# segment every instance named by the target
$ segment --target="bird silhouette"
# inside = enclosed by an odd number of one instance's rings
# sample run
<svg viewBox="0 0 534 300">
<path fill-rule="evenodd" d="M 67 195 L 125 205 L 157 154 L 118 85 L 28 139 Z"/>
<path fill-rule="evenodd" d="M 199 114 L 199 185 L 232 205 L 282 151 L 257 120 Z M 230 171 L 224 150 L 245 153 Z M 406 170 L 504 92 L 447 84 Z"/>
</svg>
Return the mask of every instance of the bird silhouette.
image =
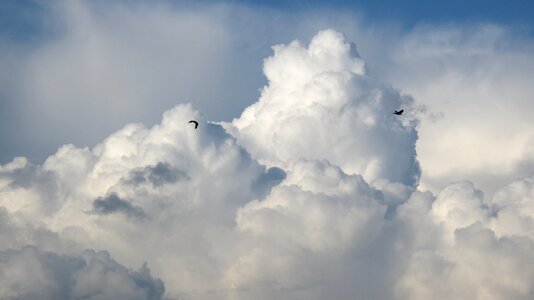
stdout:
<svg viewBox="0 0 534 300">
<path fill-rule="evenodd" d="M 402 110 L 396 111 L 394 111 L 394 114 L 397 115 L 402 115 L 403 111 L 404 112 L 403 108 Z"/>
<path fill-rule="evenodd" d="M 191 120 L 187 123 L 194 123 L 195 127 L 196 130 L 198 126 L 198 122 L 193 120 Z"/>
</svg>

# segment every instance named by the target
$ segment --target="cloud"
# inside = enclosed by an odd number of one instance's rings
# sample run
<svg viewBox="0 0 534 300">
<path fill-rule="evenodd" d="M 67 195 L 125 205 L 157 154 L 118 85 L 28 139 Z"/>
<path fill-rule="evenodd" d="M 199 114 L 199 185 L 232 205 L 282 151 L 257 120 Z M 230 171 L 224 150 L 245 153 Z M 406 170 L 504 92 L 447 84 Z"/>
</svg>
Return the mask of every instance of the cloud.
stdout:
<svg viewBox="0 0 534 300">
<path fill-rule="evenodd" d="M 501 189 L 493 199 L 485 199 L 480 192 L 467 182 L 460 182 L 448 187 L 437 195 L 436 200 L 412 202 L 411 200 L 400 208 L 401 218 L 416 227 L 429 226 L 429 230 L 415 230 L 415 241 L 406 271 L 396 283 L 396 289 L 401 299 L 425 299 L 431 295 L 437 299 L 444 299 L 472 297 L 478 299 L 527 299 L 532 297 L 532 287 L 534 283 L 534 271 L 526 262 L 531 261 L 534 244 L 531 228 L 511 231 L 511 225 L 523 222 L 530 218 L 517 212 L 513 215 L 519 222 L 514 222 L 509 219 L 504 220 L 503 216 L 509 217 L 510 211 L 494 204 L 496 200 L 505 200 L 501 197 L 508 191 L 532 181 L 532 176 L 512 183 Z M 527 190 L 519 191 L 523 199 L 533 199 Z M 505 202 L 512 204 L 518 201 L 513 197 L 507 197 Z"/>
<path fill-rule="evenodd" d="M 356 258 L 352 255 L 365 254 L 381 235 L 386 222 L 384 218 L 386 207 L 380 204 L 381 193 L 373 189 L 359 175 L 347 175 L 338 167 L 332 166 L 326 161 L 299 161 L 282 184 L 274 188 L 269 196 L 261 201 L 252 201 L 237 212 L 237 230 L 250 240 L 238 259 L 226 272 L 225 281 L 234 288 L 239 299 L 250 297 L 268 299 L 272 290 L 278 297 L 300 299 L 308 298 L 319 299 L 328 295 L 341 299 L 362 295 L 363 286 L 373 283 L 366 288 L 378 297 L 383 284 L 371 274 L 366 281 L 353 282 L 362 274 L 354 275 L 352 269 L 368 268 L 374 270 L 380 269 L 370 265 L 365 257 Z M 344 275 L 351 280 L 343 279 Z"/>
<path fill-rule="evenodd" d="M 423 172 L 421 180 L 423 187 L 437 192 L 451 182 L 463 179 L 472 181 L 491 196 L 501 187 L 514 179 L 528 176 L 532 170 L 534 154 L 532 128 L 534 124 L 529 113 L 533 107 L 532 95 L 534 91 L 528 79 L 533 76 L 534 57 L 531 52 L 534 47 L 532 39 L 519 29 L 492 24 L 451 24 L 447 25 L 433 24 L 421 24 L 395 42 L 394 51 L 383 56 L 390 58 L 380 67 L 379 76 L 413 96 L 417 101 L 443 116 L 437 121 L 423 119 L 418 131 L 419 135 L 417 150 Z"/>
<path fill-rule="evenodd" d="M 126 125 L 90 149 L 65 144 L 39 165 L 20 157 L 0 167 L 0 263 L 17 272 L 0 291 L 8 297 L 15 295 L 73 298 L 92 295 L 105 299 L 124 298 L 257 299 L 429 299 L 531 299 L 534 283 L 534 270 L 531 265 L 534 242 L 532 215 L 533 175 L 511 182 L 490 197 L 471 182 L 458 181 L 435 193 L 418 189 L 419 170 L 416 151 L 421 109 L 412 98 L 375 78 L 343 35 L 333 30 L 319 31 L 307 45 L 297 41 L 275 47 L 274 54 L 265 60 L 264 68 L 269 81 L 259 100 L 230 123 L 205 121 L 191 105 L 181 104 L 165 112 L 160 123 L 148 128 L 136 123 Z M 400 106 L 416 112 L 399 118 L 391 113 Z M 201 121 L 197 130 L 186 124 L 191 118 Z M 129 271 L 147 263 L 138 272 Z"/>
<path fill-rule="evenodd" d="M 340 34 L 329 30 L 319 32 L 306 48 L 296 41 L 288 45 L 275 46 L 273 56 L 265 60 L 264 68 L 269 84 L 263 88 L 260 100 L 243 111 L 242 116 L 226 126 L 236 137 L 239 143 L 249 150 L 254 157 L 264 164 L 286 167 L 298 158 L 315 159 L 327 159 L 347 172 L 361 174 L 370 182 L 381 179 L 412 185 L 417 183 L 419 176 L 419 165 L 415 158 L 415 145 L 417 138 L 415 128 L 416 122 L 408 117 L 400 119 L 392 114 L 395 109 L 413 110 L 413 99 L 403 95 L 391 87 L 376 81 L 366 75 L 364 63 L 357 53 L 354 45 L 346 43 Z"/>
<path fill-rule="evenodd" d="M 227 258 L 205 260 L 211 256 L 226 255 L 224 243 L 230 243 L 220 239 L 231 238 L 237 209 L 253 199 L 260 199 L 270 193 L 270 189 L 285 177 L 285 171 L 275 168 L 268 169 L 253 160 L 220 125 L 202 123 L 196 131 L 186 123 L 199 115 L 188 105 L 181 105 L 165 113 L 161 123 L 149 129 L 139 124 L 129 124 L 92 149 L 82 149 L 69 145 L 63 146 L 42 165 L 36 167 L 21 157 L 1 167 L 0 205 L 5 207 L 10 224 L 14 221 L 18 224 L 8 230 L 7 236 L 15 236 L 27 231 L 25 243 L 47 248 L 72 255 L 85 248 L 102 249 L 121 254 L 118 260 L 129 267 L 147 262 L 158 276 L 174 282 L 169 291 L 175 296 L 185 288 L 190 292 L 216 286 L 218 270 Z M 38 224 L 62 238 L 53 244 L 49 239 L 36 239 L 35 228 Z M 47 184 L 54 188 L 44 194 L 40 181 L 43 173 L 52 179 Z M 8 248 L 23 246 L 23 242 L 4 244 Z M 221 242 L 221 250 L 212 246 Z M 21 177 L 27 181 L 22 185 Z"/>
<path fill-rule="evenodd" d="M 132 184 L 137 185 L 147 182 L 150 182 L 154 187 L 158 187 L 169 183 L 173 183 L 179 180 L 185 180 L 190 179 L 185 172 L 173 168 L 170 164 L 162 162 L 158 162 L 155 166 L 147 166 L 144 168 L 140 168 L 131 172 L 130 178 L 126 181 Z"/>
<path fill-rule="evenodd" d="M 109 133 L 132 121 L 142 121 L 147 124 L 155 124 L 163 111 L 179 103 L 192 102 L 210 117 L 230 119 L 240 110 L 246 100 L 255 97 L 261 74 L 258 68 L 256 77 L 251 77 L 244 67 L 236 68 L 239 55 L 234 54 L 231 33 L 225 19 L 235 15 L 223 6 L 206 6 L 201 10 L 190 7 L 176 8 L 162 1 L 158 4 L 146 5 L 140 1 L 128 4 L 80 1 L 47 3 L 40 1 L 35 5 L 42 8 L 36 32 L 29 43 L 0 39 L 1 64 L 0 83 L 2 89 L 1 132 L 4 146 L 0 155 L 3 164 L 16 155 L 26 154 L 33 161 L 42 161 L 61 145 L 69 142 L 81 145 L 95 145 Z M 252 81 L 253 85 L 242 87 L 243 82 Z M 16 134 L 6 128 L 18 128 Z M 231 69 L 234 76 L 225 76 Z M 211 88 L 204 88 L 208 81 Z"/>
<path fill-rule="evenodd" d="M 2 270 L 0 274 L 0 297 L 6 299 L 121 299 L 145 299 L 149 300 L 161 299 L 165 289 L 161 280 L 152 277 L 148 268 L 144 265 L 137 271 L 131 271 L 112 260 L 107 252 L 98 252 L 87 250 L 79 256 L 66 256 L 40 250 L 35 247 L 30 246 L 17 250 L 0 251 L 0 265 Z"/>
<path fill-rule="evenodd" d="M 386 22 L 362 18 L 363 13 L 331 8 L 318 10 L 310 9 L 287 12 L 232 3 L 188 4 L 165 1 L 149 4 L 143 1 L 122 1 L 112 4 L 102 1 L 36 2 L 38 14 L 30 25 L 39 29 L 24 42 L 0 39 L 0 84 L 2 108 L 0 112 L 1 162 L 6 164 L 15 156 L 24 155 L 34 162 L 42 162 L 62 144 L 71 143 L 81 146 L 93 146 L 125 123 L 137 121 L 150 125 L 156 123 L 162 112 L 178 103 L 191 102 L 211 120 L 231 120 L 256 99 L 259 87 L 265 84 L 258 61 L 270 54 L 268 47 L 275 43 L 287 43 L 296 38 L 307 42 L 319 29 L 332 28 L 345 33 L 348 40 L 358 42 L 358 51 L 365 60 L 371 77 L 389 83 L 428 108 L 419 125 L 417 144 L 418 160 L 423 171 L 420 179 L 421 187 L 437 192 L 453 181 L 470 180 L 487 193 L 493 194 L 498 188 L 517 178 L 527 176 L 533 167 L 532 119 L 528 113 L 531 108 L 532 39 L 524 29 L 489 23 L 424 23 L 405 28 Z"/>
<path fill-rule="evenodd" d="M 115 213 L 123 213 L 130 217 L 141 218 L 145 216 L 144 211 L 140 208 L 132 204 L 127 201 L 122 199 L 115 193 L 111 193 L 111 194 L 105 197 L 100 197 L 93 202 L 93 212 L 99 214 L 105 215 Z"/>
</svg>

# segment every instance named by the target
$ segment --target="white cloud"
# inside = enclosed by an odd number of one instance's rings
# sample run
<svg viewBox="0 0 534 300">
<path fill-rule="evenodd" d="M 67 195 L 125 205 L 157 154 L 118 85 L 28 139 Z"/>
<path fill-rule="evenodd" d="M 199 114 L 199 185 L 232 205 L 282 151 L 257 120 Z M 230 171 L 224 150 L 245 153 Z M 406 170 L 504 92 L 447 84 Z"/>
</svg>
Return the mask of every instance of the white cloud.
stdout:
<svg viewBox="0 0 534 300">
<path fill-rule="evenodd" d="M 225 273 L 225 282 L 235 288 L 238 299 L 250 297 L 265 299 L 270 298 L 270 291 L 274 291 L 280 298 L 305 299 L 318 299 L 330 296 L 337 298 L 344 298 L 362 293 L 364 282 L 353 282 L 361 273 L 351 279 L 352 268 L 360 269 L 366 267 L 373 269 L 364 258 L 371 245 L 378 239 L 383 232 L 385 224 L 384 215 L 387 208 L 380 204 L 381 194 L 367 185 L 360 176 L 344 174 L 339 168 L 332 166 L 325 161 L 299 161 L 289 174 L 287 180 L 273 189 L 271 193 L 264 201 L 252 201 L 238 211 L 236 221 L 238 230 L 247 240 L 240 256 Z M 382 283 L 374 283 L 368 289 L 380 293 L 378 289 L 383 287 Z M 359 258 L 353 257 L 360 254 L 365 256 Z"/>
<path fill-rule="evenodd" d="M 175 294 L 184 289 L 202 289 L 216 285 L 216 278 L 209 280 L 220 268 L 218 260 L 205 260 L 219 250 L 212 248 L 216 240 L 231 234 L 237 209 L 252 200 L 262 197 L 286 175 L 279 169 L 267 169 L 251 159 L 219 125 L 202 122 L 197 130 L 187 122 L 200 116 L 185 104 L 166 112 L 160 125 L 147 129 L 138 124 L 129 124 L 92 149 L 80 149 L 70 145 L 63 146 L 41 166 L 30 165 L 23 157 L 1 167 L 0 203 L 23 228 L 39 224 L 66 239 L 53 245 L 46 241 L 39 240 L 30 232 L 24 242 L 71 254 L 86 248 L 106 249 L 114 253 L 121 253 L 117 260 L 126 265 L 139 265 L 147 260 L 157 275 L 175 283 L 168 290 Z M 21 243 L 10 243 L 4 247 L 17 247 Z"/>
<path fill-rule="evenodd" d="M 525 216 L 515 210 L 513 217 L 522 221 L 517 222 L 510 220 L 511 212 L 505 208 L 491 205 L 496 199 L 510 203 L 516 202 L 513 197 L 505 199 L 496 196 L 493 201 L 484 199 L 480 193 L 469 183 L 455 183 L 441 192 L 431 207 L 428 201 L 423 205 L 409 202 L 401 207 L 401 218 L 419 228 L 414 231 L 416 237 L 411 256 L 405 272 L 396 283 L 397 295 L 402 299 L 426 299 L 430 297 L 437 299 L 466 298 L 481 299 L 528 299 L 532 297 L 532 287 L 534 283 L 534 271 L 528 262 L 532 260 L 532 252 L 534 245 L 531 228 L 524 228 L 511 232 L 510 226 L 525 220 Z M 498 194 L 502 195 L 517 186 L 533 180 L 527 177 L 502 189 Z M 523 191 L 520 197 L 526 197 L 532 200 L 532 196 Z M 420 226 L 429 226 L 423 231 Z"/>
<path fill-rule="evenodd" d="M 533 76 L 534 61 L 532 40 L 519 30 L 491 24 L 457 25 L 442 26 L 429 24 L 417 27 L 395 43 L 395 47 L 383 69 L 380 76 L 413 96 L 417 101 L 442 116 L 438 121 L 422 120 L 417 148 L 418 156 L 423 172 L 421 180 L 423 187 L 437 192 L 452 181 L 461 180 L 471 180 L 489 195 L 493 195 L 498 188 L 517 178 L 528 176 L 533 169 L 534 150 L 533 119 L 529 112 L 534 108 L 532 98 L 534 91 L 529 79 Z"/>
<path fill-rule="evenodd" d="M 165 282 L 166 298 L 217 299 L 429 299 L 531 299 L 534 283 L 534 269 L 531 265 L 534 242 L 532 222 L 533 176 L 513 182 L 488 198 L 470 182 L 457 182 L 434 194 L 417 190 L 416 182 L 420 174 L 415 154 L 420 109 L 410 98 L 365 72 L 363 59 L 357 57 L 341 34 L 328 30 L 319 32 L 307 47 L 297 42 L 276 46 L 274 54 L 264 62 L 269 82 L 258 101 L 244 111 L 241 117 L 223 126 L 205 121 L 190 105 L 179 105 L 165 113 L 161 122 L 149 129 L 140 124 L 129 124 L 90 149 L 65 145 L 39 165 L 20 157 L 0 168 L 0 263 L 16 273 L 0 289 L 6 297 L 17 294 L 72 298 L 98 292 L 101 299 L 161 297 L 163 287 L 156 277 Z M 397 117 L 391 112 L 401 106 L 407 109 L 407 116 Z M 196 130 L 186 122 L 195 118 L 201 123 Z M 81 252 L 85 249 L 107 250 L 114 260 L 102 252 Z M 131 271 L 146 262 L 148 267 Z M 38 271 L 28 273 L 30 267 Z"/>
<path fill-rule="evenodd" d="M 43 160 L 61 144 L 93 145 L 127 122 L 140 121 L 146 124 L 155 124 L 162 111 L 178 103 L 192 102 L 212 120 L 228 120 L 237 115 L 256 98 L 258 86 L 263 84 L 259 61 L 268 54 L 268 47 L 273 43 L 288 42 L 295 38 L 306 41 L 318 30 L 331 27 L 345 33 L 349 40 L 357 42 L 359 51 L 369 67 L 371 76 L 392 84 L 428 108 L 429 116 L 442 116 L 437 123 L 434 118 L 423 118 L 418 130 L 417 153 L 422 170 L 421 185 L 436 193 L 452 181 L 471 180 L 488 194 L 493 194 L 497 188 L 517 178 L 527 176 L 533 167 L 534 143 L 530 129 L 533 125 L 529 113 L 531 105 L 532 38 L 518 29 L 492 24 L 420 24 L 404 31 L 391 24 L 365 22 L 355 13 L 333 9 L 317 11 L 313 9 L 289 13 L 234 4 L 200 4 L 190 6 L 167 2 L 147 4 L 140 1 L 116 3 L 76 1 L 70 2 L 45 3 L 43 30 L 45 37 L 29 44 L 15 45 L 0 40 L 2 104 L 0 134 L 3 146 L 0 152 L 0 161 L 7 162 L 15 155 L 26 155 L 33 161 Z"/>
<path fill-rule="evenodd" d="M 346 172 L 361 174 L 370 182 L 381 179 L 412 185 L 418 182 L 419 167 L 415 157 L 416 123 L 412 116 L 397 117 L 392 111 L 403 108 L 411 113 L 417 109 L 410 97 L 400 95 L 398 91 L 365 75 L 364 62 L 358 57 L 354 45 L 347 44 L 339 33 L 327 30 L 319 32 L 306 48 L 298 42 L 274 47 L 274 55 L 266 60 L 264 68 L 269 84 L 263 88 L 260 99 L 244 111 L 240 118 L 225 126 L 236 136 L 239 143 L 249 150 L 254 157 L 263 163 L 284 167 L 301 158 L 312 159 L 326 159 L 339 166 Z"/>
</svg>

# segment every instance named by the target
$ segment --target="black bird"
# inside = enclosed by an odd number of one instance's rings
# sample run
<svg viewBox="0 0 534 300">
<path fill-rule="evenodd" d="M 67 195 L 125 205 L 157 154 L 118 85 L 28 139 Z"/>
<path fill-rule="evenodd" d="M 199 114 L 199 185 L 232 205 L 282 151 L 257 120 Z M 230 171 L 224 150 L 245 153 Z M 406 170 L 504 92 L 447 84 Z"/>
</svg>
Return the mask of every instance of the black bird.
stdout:
<svg viewBox="0 0 534 300">
<path fill-rule="evenodd" d="M 198 126 L 198 122 L 193 120 L 191 120 L 187 123 L 194 123 L 195 127 L 196 130 Z"/>
<path fill-rule="evenodd" d="M 404 112 L 403 108 L 402 110 L 396 111 L 394 111 L 394 114 L 397 115 L 402 115 L 403 111 Z"/>
</svg>

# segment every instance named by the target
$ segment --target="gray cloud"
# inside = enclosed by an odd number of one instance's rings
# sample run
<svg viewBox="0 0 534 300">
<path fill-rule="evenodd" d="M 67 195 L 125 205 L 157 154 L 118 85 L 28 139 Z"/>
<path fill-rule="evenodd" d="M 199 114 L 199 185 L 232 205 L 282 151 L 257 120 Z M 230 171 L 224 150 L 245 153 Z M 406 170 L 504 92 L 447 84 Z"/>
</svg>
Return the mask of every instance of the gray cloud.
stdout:
<svg viewBox="0 0 534 300">
<path fill-rule="evenodd" d="M 148 268 L 144 265 L 137 271 L 130 271 L 110 258 L 107 252 L 97 252 L 88 250 L 78 256 L 59 255 L 52 252 L 43 251 L 35 247 L 30 246 L 17 250 L 0 251 L 0 299 L 85 299 L 140 299 L 153 300 L 162 299 L 165 289 L 162 281 L 152 277 Z"/>
<path fill-rule="evenodd" d="M 141 218 L 145 217 L 145 214 L 142 208 L 134 205 L 127 201 L 122 199 L 115 193 L 111 193 L 111 194 L 105 197 L 100 197 L 93 202 L 93 212 L 97 214 L 102 214 L 104 215 L 116 213 L 122 213 L 128 216 L 128 217 Z"/>
<path fill-rule="evenodd" d="M 141 1 L 132 4 L 86 1 L 42 3 L 43 8 L 39 33 L 43 38 L 35 38 L 36 43 L 20 43 L 0 39 L 1 66 L 0 79 L 0 132 L 3 146 L 0 152 L 0 160 L 4 163 L 16 155 L 29 156 L 32 161 L 42 161 L 61 145 L 67 142 L 79 145 L 94 145 L 112 131 L 128 122 L 141 121 L 147 124 L 155 124 L 162 112 L 179 103 L 193 102 L 212 119 L 230 119 L 257 95 L 257 88 L 263 81 L 258 63 L 243 64 L 244 61 L 259 62 L 268 46 L 261 50 L 229 42 L 234 38 L 229 20 L 240 14 L 225 6 L 207 6 L 201 10 L 187 6 L 174 8 L 164 4 L 146 5 Z M 252 55 L 245 57 L 237 54 L 236 49 L 246 49 Z M 6 128 L 18 128 L 17 134 Z M 210 82 L 210 88 L 205 88 L 205 82 Z"/>
<path fill-rule="evenodd" d="M 265 173 L 261 174 L 259 178 L 254 182 L 252 187 L 258 194 L 258 198 L 263 198 L 270 193 L 271 189 L 275 186 L 279 184 L 286 178 L 286 174 L 284 170 L 276 167 L 273 167 L 268 169 Z"/>
<path fill-rule="evenodd" d="M 51 213 L 62 205 L 62 201 L 57 197 L 59 188 L 55 172 L 51 170 L 45 170 L 39 166 L 31 163 L 25 158 L 19 157 L 14 159 L 11 163 L 0 169 L 0 179 L 7 183 L 10 188 L 15 189 L 23 189 L 32 190 L 40 194 L 41 201 L 31 204 L 36 206 L 41 212 Z M 17 201 L 23 201 L 23 199 L 13 200 L 12 205 L 17 205 Z"/>
<path fill-rule="evenodd" d="M 183 171 L 172 167 L 169 163 L 163 162 L 159 162 L 153 166 L 149 165 L 144 168 L 131 171 L 129 176 L 126 182 L 136 185 L 141 184 L 146 182 L 150 182 L 154 187 L 158 187 L 166 184 L 170 184 L 174 183 L 179 180 L 186 180 L 190 179 L 188 175 Z"/>
</svg>

